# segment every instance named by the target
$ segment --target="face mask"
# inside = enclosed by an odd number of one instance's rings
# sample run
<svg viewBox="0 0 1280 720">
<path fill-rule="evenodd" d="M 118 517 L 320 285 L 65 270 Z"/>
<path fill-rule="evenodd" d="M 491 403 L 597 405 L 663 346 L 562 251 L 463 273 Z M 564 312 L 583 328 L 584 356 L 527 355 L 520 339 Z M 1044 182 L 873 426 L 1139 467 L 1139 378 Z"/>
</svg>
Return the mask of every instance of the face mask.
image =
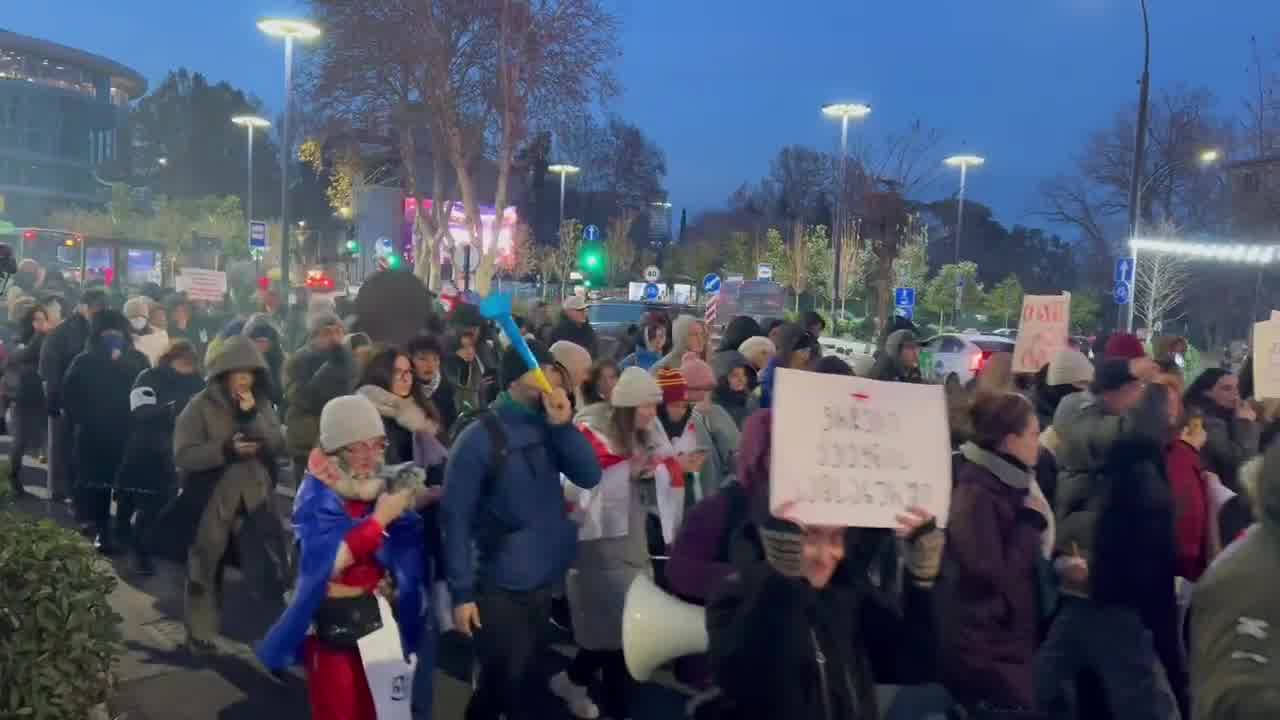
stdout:
<svg viewBox="0 0 1280 720">
<path fill-rule="evenodd" d="M 114 357 L 121 353 L 126 346 L 124 337 L 117 335 L 104 335 L 101 339 L 102 346 Z"/>
<path fill-rule="evenodd" d="M 141 331 L 146 327 L 148 322 L 147 318 L 143 317 L 135 317 L 130 320 L 131 326 L 136 330 Z"/>
</svg>

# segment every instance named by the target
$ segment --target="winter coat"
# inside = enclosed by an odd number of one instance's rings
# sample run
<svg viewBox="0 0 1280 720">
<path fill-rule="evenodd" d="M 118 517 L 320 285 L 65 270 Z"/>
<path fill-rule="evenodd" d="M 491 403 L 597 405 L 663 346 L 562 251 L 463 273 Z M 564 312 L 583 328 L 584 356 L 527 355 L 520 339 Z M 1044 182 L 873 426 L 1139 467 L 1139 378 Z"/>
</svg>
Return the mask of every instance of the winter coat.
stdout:
<svg viewBox="0 0 1280 720">
<path fill-rule="evenodd" d="M 160 358 L 168 348 L 171 342 L 168 333 L 164 330 L 147 327 L 143 333 L 135 332 L 133 340 L 134 348 L 146 356 L 150 367 L 154 367 Z"/>
<path fill-rule="evenodd" d="M 907 367 L 902 364 L 900 356 L 903 347 L 909 340 L 913 340 L 915 336 L 911 330 L 902 329 L 891 333 L 885 341 L 883 352 L 873 365 L 869 377 L 876 380 L 898 382 L 918 383 L 923 382 L 920 367 Z"/>
<path fill-rule="evenodd" d="M 985 701 L 995 707 L 1034 708 L 1033 663 L 1041 617 L 1037 566 L 1046 561 L 1050 545 L 1041 541 L 1049 526 L 1049 509 L 1037 489 L 1034 493 L 1034 472 L 1011 459 L 968 442 L 960 448 L 964 458 L 954 488 L 942 570 L 934 590 L 938 618 L 940 672 L 942 683 L 968 706 Z"/>
<path fill-rule="evenodd" d="M 1205 408 L 1204 427 L 1208 437 L 1201 454 L 1205 469 L 1218 475 L 1226 487 L 1236 493 L 1245 492 L 1239 481 L 1239 469 L 1242 464 L 1260 452 L 1261 423 L 1234 417 L 1234 413 L 1215 406 Z"/>
<path fill-rule="evenodd" d="M 54 329 L 46 339 L 41 350 L 39 364 L 39 374 L 44 382 L 48 408 L 51 413 L 59 413 L 62 409 L 62 384 L 68 368 L 75 357 L 82 352 L 89 337 L 89 321 L 78 313 L 74 313 Z"/>
<path fill-rule="evenodd" d="M 450 383 L 454 396 L 454 401 L 460 414 L 472 410 L 479 410 L 486 406 L 482 384 L 484 368 L 477 358 L 468 363 L 454 354 L 444 358 L 441 369 L 446 381 Z"/>
<path fill-rule="evenodd" d="M 282 347 L 283 340 L 279 329 L 269 315 L 258 313 L 250 317 L 243 326 L 241 333 L 251 339 L 262 337 L 269 341 L 270 346 L 264 357 L 267 364 L 268 372 L 271 381 L 270 394 L 272 401 L 279 409 L 284 397 L 283 373 L 285 361 L 285 357 Z"/>
<path fill-rule="evenodd" d="M 456 390 L 442 371 L 439 376 L 441 380 L 435 390 L 428 395 L 429 401 L 434 405 L 440 416 L 443 434 L 447 436 L 459 414 L 456 398 Z"/>
<path fill-rule="evenodd" d="M 1193 582 L 1197 580 L 1208 565 L 1210 541 L 1213 536 L 1211 529 L 1211 508 L 1203 475 L 1200 454 L 1190 445 L 1181 439 L 1171 442 L 1166 455 L 1166 468 L 1175 510 L 1176 574 Z"/>
<path fill-rule="evenodd" d="M 46 407 L 46 398 L 39 372 L 39 363 L 42 349 L 48 336 L 41 334 L 34 334 L 26 344 L 19 345 L 16 351 L 11 355 L 5 368 L 6 384 L 9 396 L 19 410 L 44 411 Z"/>
<path fill-rule="evenodd" d="M 1195 698 L 1193 720 L 1269 720 L 1280 716 L 1280 609 L 1280 585 L 1269 581 L 1280 568 L 1280 447 L 1271 446 L 1262 462 L 1254 493 L 1259 500 L 1259 522 L 1213 562 L 1195 586 L 1191 609 L 1191 694 Z"/>
<path fill-rule="evenodd" d="M 562 473 L 577 487 L 592 489 L 600 481 L 600 467 L 589 441 L 571 424 L 549 426 L 543 412 L 524 407 L 504 393 L 491 408 L 503 429 L 506 447 L 504 466 L 496 469 L 488 430 L 483 421 L 470 422 L 454 443 L 445 473 L 445 493 L 441 508 L 445 534 L 448 581 L 455 605 L 472 602 L 478 590 L 502 589 L 518 592 L 548 587 L 562 578 L 576 555 L 577 530 L 567 517 L 560 477 Z"/>
<path fill-rule="evenodd" d="M 150 367 L 146 357 L 128 345 L 129 327 L 123 316 L 111 311 L 104 311 L 95 316 L 92 326 L 92 333 L 85 350 L 72 361 L 63 380 L 61 394 L 63 408 L 75 429 L 75 455 L 79 481 L 88 487 L 112 488 L 130 435 L 131 421 L 130 395 L 132 386 L 138 375 Z M 103 333 L 109 330 L 119 331 L 127 342 L 119 357 L 114 360 L 101 342 Z"/>
<path fill-rule="evenodd" d="M 551 331 L 548 340 L 548 346 L 562 340 L 572 342 L 584 348 L 595 358 L 597 351 L 597 339 L 594 329 L 588 321 L 580 325 L 563 314 L 557 323 Z"/>
<path fill-rule="evenodd" d="M 116 476 L 116 490 L 160 494 L 168 494 L 176 488 L 176 471 L 174 465 L 173 438 L 176 419 L 194 395 L 204 388 L 205 383 L 198 374 L 180 374 L 169 365 L 144 370 L 134 382 L 130 395 L 132 429 L 122 463 Z"/>
<path fill-rule="evenodd" d="M 394 465 L 412 461 L 429 470 L 444 463 L 446 454 L 436 437 L 440 429 L 439 424 L 430 418 L 418 403 L 411 397 L 399 397 L 384 388 L 372 385 L 364 385 L 356 391 L 370 400 L 382 416 L 387 438 L 386 463 Z"/>
<path fill-rule="evenodd" d="M 661 354 L 656 351 L 650 350 L 642 343 L 638 343 L 635 347 L 634 351 L 625 357 L 619 364 L 619 372 L 630 367 L 639 367 L 647 371 L 662 358 Z"/>
<path fill-rule="evenodd" d="M 712 403 L 707 406 L 695 406 L 691 413 L 697 439 L 697 447 L 707 450 L 706 457 L 698 474 L 698 488 L 695 495 L 697 499 L 709 497 L 717 493 L 735 475 L 736 457 L 739 441 L 739 429 L 732 416 L 722 406 Z"/>
<path fill-rule="evenodd" d="M 704 499 L 689 510 L 672 546 L 665 569 L 665 578 L 670 588 L 682 599 L 704 605 L 735 570 L 730 562 L 730 548 L 733 539 L 749 518 L 750 505 L 746 490 L 736 481 L 724 486 L 719 493 Z"/>
<path fill-rule="evenodd" d="M 1110 415 L 1099 398 L 1088 392 L 1080 392 L 1069 396 L 1061 402 L 1055 415 L 1053 429 L 1058 441 L 1056 456 L 1059 468 L 1058 485 L 1053 505 L 1056 519 L 1056 553 L 1070 555 L 1078 552 L 1087 560 L 1091 555 L 1097 530 L 1098 517 L 1106 496 L 1105 485 L 1109 479 L 1104 471 L 1108 458 L 1117 447 L 1130 446 L 1162 448 L 1168 431 L 1168 392 L 1163 386 L 1151 385 L 1133 408 L 1123 415 Z M 1086 588 L 1070 588 L 1073 592 L 1088 593 Z"/>
<path fill-rule="evenodd" d="M 333 398 L 352 393 L 356 380 L 355 358 L 348 349 L 340 345 L 332 350 L 320 351 L 307 347 L 292 357 L 286 371 L 286 404 L 287 452 L 291 458 L 305 458 L 318 442 L 320 414 L 325 404 Z M 271 387 L 267 377 L 267 367 L 264 359 L 262 367 L 265 388 Z"/>
<path fill-rule="evenodd" d="M 672 349 L 664 356 L 650 367 L 649 371 L 655 375 L 659 369 L 680 370 L 685 354 L 689 352 L 688 335 L 691 327 L 696 323 L 704 323 L 701 319 L 688 315 L 681 315 L 675 318 L 672 328 Z M 706 360 L 706 350 L 699 359 Z M 709 343 L 709 336 L 706 341 Z"/>
</svg>

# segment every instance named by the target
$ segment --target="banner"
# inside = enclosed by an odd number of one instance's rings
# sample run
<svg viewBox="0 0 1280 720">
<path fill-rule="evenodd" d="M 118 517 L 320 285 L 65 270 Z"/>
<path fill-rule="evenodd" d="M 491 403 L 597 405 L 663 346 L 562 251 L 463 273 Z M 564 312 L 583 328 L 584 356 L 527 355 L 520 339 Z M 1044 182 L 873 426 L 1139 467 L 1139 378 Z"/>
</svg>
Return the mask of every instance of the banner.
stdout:
<svg viewBox="0 0 1280 720">
<path fill-rule="evenodd" d="M 1253 339 L 1253 369 L 1254 391 L 1256 399 L 1280 399 L 1280 320 L 1271 320 L 1255 323 Z"/>
<path fill-rule="evenodd" d="M 1035 373 L 1050 362 L 1061 350 L 1067 347 L 1070 318 L 1070 294 L 1065 292 L 1060 295 L 1024 295 L 1017 338 L 1012 363 L 1014 373 Z"/>
<path fill-rule="evenodd" d="M 790 503 L 789 517 L 806 524 L 855 527 L 890 528 L 897 526 L 896 515 L 910 506 L 920 506 L 935 514 L 939 525 L 946 526 L 952 484 L 950 442 L 944 387 L 937 385 L 895 383 L 778 368 L 775 375 L 772 428 L 770 507 L 773 512 Z"/>
<path fill-rule="evenodd" d="M 190 300 L 214 302 L 221 302 L 224 298 L 227 288 L 226 272 L 197 268 L 180 268 L 180 274 L 175 280 L 175 286 L 178 291 L 185 292 Z"/>
</svg>

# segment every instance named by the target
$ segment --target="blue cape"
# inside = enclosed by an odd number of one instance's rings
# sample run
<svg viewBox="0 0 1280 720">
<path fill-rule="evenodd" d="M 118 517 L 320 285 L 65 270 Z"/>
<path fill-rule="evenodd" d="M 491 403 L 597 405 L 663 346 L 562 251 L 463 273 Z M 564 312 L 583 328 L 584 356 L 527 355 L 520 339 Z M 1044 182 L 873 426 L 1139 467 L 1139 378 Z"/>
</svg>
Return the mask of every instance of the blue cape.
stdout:
<svg viewBox="0 0 1280 720">
<path fill-rule="evenodd" d="M 300 546 L 300 559 L 295 594 L 290 605 L 255 648 L 257 656 L 267 669 L 278 670 L 300 662 L 300 650 L 315 614 L 324 599 L 338 550 L 346 535 L 365 518 L 352 518 L 346 511 L 343 499 L 324 483 L 308 473 L 304 478 L 295 499 L 293 521 L 295 536 Z M 376 556 L 379 563 L 393 575 L 397 586 L 396 614 L 405 655 L 416 651 L 425 616 L 427 597 L 424 586 L 423 521 L 417 513 L 408 512 L 386 529 L 387 536 Z"/>
</svg>

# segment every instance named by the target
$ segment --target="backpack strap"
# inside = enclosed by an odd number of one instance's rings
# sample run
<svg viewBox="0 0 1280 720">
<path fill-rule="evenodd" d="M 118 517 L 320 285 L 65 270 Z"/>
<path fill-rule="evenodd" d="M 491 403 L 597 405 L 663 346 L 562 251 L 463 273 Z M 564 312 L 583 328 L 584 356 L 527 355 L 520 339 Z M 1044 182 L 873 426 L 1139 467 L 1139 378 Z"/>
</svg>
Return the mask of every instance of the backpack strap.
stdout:
<svg viewBox="0 0 1280 720">
<path fill-rule="evenodd" d="M 506 433 L 494 411 L 487 409 L 479 414 L 479 419 L 487 431 L 490 446 L 489 469 L 486 474 L 484 496 L 492 495 L 499 474 L 505 466 L 509 454 L 509 450 Z"/>
</svg>

